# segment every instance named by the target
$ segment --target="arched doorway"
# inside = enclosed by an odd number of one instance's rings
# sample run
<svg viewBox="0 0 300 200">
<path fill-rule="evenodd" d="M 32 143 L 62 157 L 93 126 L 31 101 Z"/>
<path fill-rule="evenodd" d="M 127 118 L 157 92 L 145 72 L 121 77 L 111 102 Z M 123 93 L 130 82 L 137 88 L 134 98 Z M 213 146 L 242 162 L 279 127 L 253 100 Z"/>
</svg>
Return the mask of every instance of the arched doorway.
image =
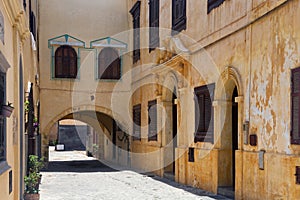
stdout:
<svg viewBox="0 0 300 200">
<path fill-rule="evenodd" d="M 232 115 L 231 113 L 232 119 L 232 156 L 232 189 L 234 192 L 235 188 L 235 156 L 235 151 L 238 150 L 238 105 L 236 101 L 235 103 L 235 98 L 238 97 L 237 87 L 235 87 L 233 91 L 232 98 Z"/>
<path fill-rule="evenodd" d="M 175 175 L 175 150 L 177 146 L 177 101 L 176 103 L 177 99 L 177 98 L 174 92 L 175 92 L 175 88 L 173 93 L 172 100 L 172 130 L 173 146 L 173 157 L 172 170 L 172 174 Z"/>
<path fill-rule="evenodd" d="M 236 181 L 243 177 L 238 177 L 239 172 L 236 166 L 242 166 L 242 160 L 237 160 L 237 153 L 242 147 L 243 135 L 241 132 L 241 128 L 243 119 L 242 106 L 243 108 L 242 95 L 242 88 L 240 79 L 238 74 L 236 70 L 231 67 L 227 67 L 221 75 L 221 78 L 217 84 L 216 97 L 217 100 L 215 104 L 215 109 L 216 117 L 219 122 L 216 128 L 217 135 L 219 132 L 219 137 L 215 147 L 218 148 L 218 187 L 217 189 L 219 194 L 225 195 L 233 198 L 235 194 Z"/>
<path fill-rule="evenodd" d="M 163 175 L 168 178 L 175 179 L 176 169 L 176 149 L 178 145 L 177 127 L 178 123 L 177 122 L 178 118 L 177 114 L 178 110 L 177 105 L 178 90 L 177 85 L 177 80 L 176 76 L 172 73 L 170 73 L 165 80 L 162 95 L 162 105 L 164 109 L 165 118 L 165 123 L 162 132 L 163 160 Z"/>
</svg>

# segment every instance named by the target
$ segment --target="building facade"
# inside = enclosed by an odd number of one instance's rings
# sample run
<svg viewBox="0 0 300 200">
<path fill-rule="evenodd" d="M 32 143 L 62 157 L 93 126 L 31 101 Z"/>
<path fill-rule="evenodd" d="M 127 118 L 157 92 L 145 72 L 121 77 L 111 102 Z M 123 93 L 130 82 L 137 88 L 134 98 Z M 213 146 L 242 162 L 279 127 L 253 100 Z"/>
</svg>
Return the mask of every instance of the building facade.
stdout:
<svg viewBox="0 0 300 200">
<path fill-rule="evenodd" d="M 117 128 L 115 119 L 118 114 L 112 112 L 111 105 L 111 96 L 116 84 L 120 81 L 122 75 L 126 73 L 130 69 L 129 60 L 129 56 L 125 54 L 129 37 L 125 34 L 120 34 L 128 29 L 128 21 L 127 2 L 122 0 L 109 1 L 102 1 L 92 0 L 87 3 L 79 0 L 53 1 L 40 1 L 40 27 L 39 31 L 40 41 L 40 50 L 39 48 L 41 70 L 40 85 L 41 109 L 41 131 L 43 135 L 42 147 L 43 153 L 47 158 L 49 141 L 53 138 L 50 133 L 54 131 L 53 127 L 58 121 L 66 119 L 73 119 L 81 121 L 87 124 L 93 128 L 88 132 L 97 132 L 100 137 L 89 135 L 87 151 L 92 151 L 94 146 L 102 147 L 95 156 L 116 162 L 119 160 L 116 147 L 117 141 Z M 129 85 L 119 90 L 120 93 L 130 90 Z M 123 145 L 127 148 L 128 141 Z"/>
<path fill-rule="evenodd" d="M 245 0 L 233 1 L 221 0 L 217 1 L 151 0 L 147 1 L 130 1 L 129 11 L 132 16 L 131 28 L 140 28 L 139 41 L 134 40 L 132 44 L 138 48 L 138 53 L 133 52 L 133 67 L 139 71 L 132 76 L 132 88 L 136 88 L 132 98 L 132 110 L 134 122 L 142 127 L 133 129 L 133 137 L 131 145 L 132 155 L 132 166 L 146 170 L 153 171 L 162 176 L 173 174 L 176 181 L 219 194 L 223 190 L 231 190 L 236 199 L 296 199 L 300 196 L 299 177 L 299 163 L 298 96 L 299 38 L 299 1 L 271 1 Z"/>
<path fill-rule="evenodd" d="M 23 179 L 26 174 L 26 156 L 28 151 L 27 144 L 29 145 L 28 138 L 33 138 L 38 133 L 32 129 L 32 135 L 28 137 L 29 132 L 27 124 L 30 117 L 32 121 L 37 115 L 37 109 L 39 100 L 38 95 L 38 75 L 37 48 L 36 44 L 37 34 L 36 18 L 37 14 L 37 1 L 30 0 L 24 1 L 17 0 L 9 1 L 4 0 L 0 2 L 0 67 L 1 75 L 0 98 L 1 102 L 0 131 L 0 189 L 1 199 L 9 200 L 16 199 L 23 199 L 24 187 Z M 9 117 L 4 114 L 4 105 L 7 105 L 9 102 L 14 109 Z M 29 113 L 27 101 L 29 96 L 31 96 L 30 116 L 28 119 Z"/>
<path fill-rule="evenodd" d="M 298 12 L 300 4 L 298 0 L 240 0 L 236 1 L 222 0 L 199 1 L 195 0 L 156 0 L 144 1 L 134 0 L 105 2 L 91 1 L 87 4 L 80 1 L 52 1 L 40 1 L 40 27 L 39 32 L 40 46 L 39 50 L 41 71 L 40 76 L 41 122 L 41 132 L 43 136 L 43 154 L 47 156 L 49 137 L 53 125 L 62 119 L 74 119 L 82 121 L 90 125 L 98 135 L 93 141 L 101 150 L 96 157 L 132 167 L 144 171 L 150 171 L 162 176 L 172 177 L 178 182 L 219 194 L 225 189 L 232 192 L 236 199 L 297 199 L 300 195 L 300 179 L 299 104 L 298 96 L 299 74 L 300 17 Z"/>
</svg>

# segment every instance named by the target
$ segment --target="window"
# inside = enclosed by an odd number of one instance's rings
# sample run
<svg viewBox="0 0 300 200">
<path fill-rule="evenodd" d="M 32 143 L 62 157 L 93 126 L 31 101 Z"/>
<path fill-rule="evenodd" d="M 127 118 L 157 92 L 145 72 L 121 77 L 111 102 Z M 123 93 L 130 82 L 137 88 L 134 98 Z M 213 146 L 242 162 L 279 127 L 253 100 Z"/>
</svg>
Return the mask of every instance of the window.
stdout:
<svg viewBox="0 0 300 200">
<path fill-rule="evenodd" d="M 133 140 L 141 140 L 141 104 L 139 104 L 133 107 L 133 123 L 134 121 L 133 128 Z"/>
<path fill-rule="evenodd" d="M 130 11 L 131 15 L 132 13 L 133 21 L 133 30 L 134 28 L 133 37 L 133 63 L 136 63 L 140 58 L 140 29 L 139 31 L 140 25 L 140 1 L 137 1 L 135 5 L 134 5 Z"/>
<path fill-rule="evenodd" d="M 291 143 L 294 144 L 300 144 L 300 68 L 297 68 L 292 70 L 292 78 L 291 82 L 292 82 L 291 97 L 292 103 L 291 101 L 292 107 L 292 111 L 291 124 Z"/>
<path fill-rule="evenodd" d="M 12 174 L 13 176 L 12 171 L 11 169 L 9 172 L 9 194 L 11 194 L 13 190 L 13 179 Z"/>
<path fill-rule="evenodd" d="M 33 11 L 32 10 L 32 0 L 29 0 L 29 20 L 30 30 L 35 40 L 36 40 L 36 17 Z M 26 0 L 25 2 L 25 8 L 26 6 Z"/>
<path fill-rule="evenodd" d="M 120 59 L 117 51 L 114 49 L 110 47 L 105 47 L 107 48 L 102 49 L 98 57 L 98 78 L 101 79 L 120 79 Z"/>
<path fill-rule="evenodd" d="M 216 8 L 222 4 L 225 0 L 208 0 L 208 4 L 207 13 L 208 13 L 215 8 Z"/>
<path fill-rule="evenodd" d="M 5 118 L 2 116 L 0 116 L 0 162 L 6 160 L 6 139 L 5 122 Z M 5 104 L 5 90 L 6 86 L 5 85 L 6 81 L 5 79 L 5 75 L 4 73 L 0 73 L 0 105 L 3 106 L 1 105 Z"/>
<path fill-rule="evenodd" d="M 33 35 L 33 36 L 36 41 L 36 19 L 35 15 L 31 10 L 30 15 L 30 30 Z"/>
<path fill-rule="evenodd" d="M 176 32 L 179 32 L 185 29 L 186 29 L 186 0 L 172 0 L 172 34 L 176 34 Z"/>
<path fill-rule="evenodd" d="M 159 46 L 159 0 L 150 0 L 149 3 L 149 28 L 150 26 L 149 35 L 149 52 L 150 52 Z"/>
<path fill-rule="evenodd" d="M 157 105 L 157 101 L 155 100 L 148 102 L 148 141 L 157 141 Z"/>
<path fill-rule="evenodd" d="M 25 12 L 26 10 L 26 5 L 27 7 L 26 3 L 26 0 L 23 0 L 23 5 Z"/>
<path fill-rule="evenodd" d="M 214 89 L 214 84 L 210 84 L 210 85 L 203 86 L 195 88 L 194 93 L 195 91 L 195 114 L 196 112 L 195 121 L 195 135 L 194 142 L 209 142 L 213 143 L 214 139 L 213 130 L 213 109 L 212 105 Z"/>
<path fill-rule="evenodd" d="M 55 53 L 55 78 L 76 78 L 77 74 L 77 56 L 76 52 L 72 47 L 67 45 L 63 45 L 58 48 Z"/>
<path fill-rule="evenodd" d="M 296 166 L 296 174 L 295 172 L 296 180 L 296 184 L 300 185 L 300 166 Z"/>
<path fill-rule="evenodd" d="M 194 148 L 193 147 L 189 147 L 188 156 L 188 162 L 194 162 L 195 161 L 194 156 Z"/>
</svg>

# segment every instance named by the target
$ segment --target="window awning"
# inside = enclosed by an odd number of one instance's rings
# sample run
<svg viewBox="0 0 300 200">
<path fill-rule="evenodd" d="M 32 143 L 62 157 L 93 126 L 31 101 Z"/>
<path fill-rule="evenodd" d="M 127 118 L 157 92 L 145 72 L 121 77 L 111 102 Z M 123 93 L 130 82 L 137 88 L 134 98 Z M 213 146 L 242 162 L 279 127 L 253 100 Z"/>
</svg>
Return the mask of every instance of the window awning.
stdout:
<svg viewBox="0 0 300 200">
<path fill-rule="evenodd" d="M 50 48 L 54 46 L 68 45 L 74 47 L 85 47 L 85 42 L 67 34 L 65 34 L 60 36 L 59 36 L 48 40 L 48 47 Z"/>
<path fill-rule="evenodd" d="M 90 47 L 93 48 L 98 48 L 96 47 L 101 48 L 110 47 L 119 49 L 123 49 L 126 50 L 127 48 L 127 44 L 121 41 L 114 38 L 109 37 L 105 37 L 105 38 L 98 39 L 90 42 Z"/>
</svg>

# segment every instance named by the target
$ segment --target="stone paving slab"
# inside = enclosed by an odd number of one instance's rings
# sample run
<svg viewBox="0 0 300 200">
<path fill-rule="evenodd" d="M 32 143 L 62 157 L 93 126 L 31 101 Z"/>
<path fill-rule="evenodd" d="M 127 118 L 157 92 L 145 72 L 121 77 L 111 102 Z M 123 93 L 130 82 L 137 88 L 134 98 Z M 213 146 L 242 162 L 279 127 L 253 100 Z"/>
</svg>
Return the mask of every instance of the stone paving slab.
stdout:
<svg viewBox="0 0 300 200">
<path fill-rule="evenodd" d="M 172 200 L 181 199 L 197 199 L 204 200 L 221 199 L 225 200 L 227 198 L 209 193 L 192 187 L 182 185 L 170 180 L 156 176 L 149 176 L 144 174 L 140 174 L 129 170 L 115 170 L 90 157 L 85 156 L 85 152 L 73 151 L 75 152 L 57 152 L 52 149 L 50 152 L 50 158 L 52 162 L 50 162 L 48 170 L 42 172 L 42 181 L 40 187 L 41 200 L 117 200 L 131 200 L 135 199 L 140 200 L 168 199 Z"/>
</svg>

